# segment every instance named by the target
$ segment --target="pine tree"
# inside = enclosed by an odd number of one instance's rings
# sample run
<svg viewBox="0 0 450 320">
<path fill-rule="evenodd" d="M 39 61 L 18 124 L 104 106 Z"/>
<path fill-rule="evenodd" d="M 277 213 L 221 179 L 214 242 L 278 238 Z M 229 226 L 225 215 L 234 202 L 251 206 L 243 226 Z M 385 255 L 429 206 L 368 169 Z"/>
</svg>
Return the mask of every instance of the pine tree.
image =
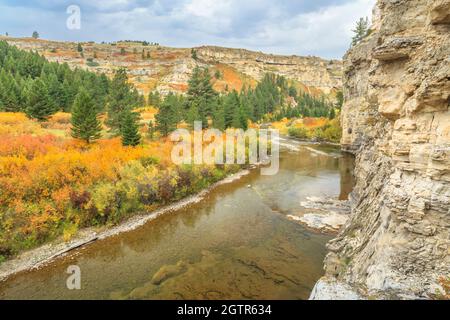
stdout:
<svg viewBox="0 0 450 320">
<path fill-rule="evenodd" d="M 7 112 L 16 112 L 20 111 L 20 106 L 19 102 L 20 94 L 20 90 L 16 81 L 12 75 L 2 70 L 0 74 L 0 109 Z"/>
<path fill-rule="evenodd" d="M 186 103 L 186 109 L 189 111 L 194 104 L 198 109 L 198 111 L 202 118 L 212 116 L 212 108 L 211 108 L 213 101 L 217 96 L 217 92 L 213 88 L 211 82 L 211 77 L 209 73 L 208 69 L 202 69 L 197 67 L 193 70 L 193 74 L 188 82 L 188 89 Z"/>
<path fill-rule="evenodd" d="M 137 122 L 137 118 L 138 118 L 137 114 L 128 109 L 122 114 L 121 123 L 121 130 L 122 144 L 125 146 L 136 146 L 140 144 L 141 140 L 141 136 L 139 132 L 139 126 Z"/>
<path fill-rule="evenodd" d="M 39 38 L 39 33 L 36 31 L 35 30 L 32 34 L 32 38 L 37 39 Z"/>
<path fill-rule="evenodd" d="M 83 49 L 81 43 L 78 43 L 77 47 L 77 51 L 81 53 L 83 52 Z"/>
<path fill-rule="evenodd" d="M 88 143 L 101 137 L 101 133 L 102 127 L 100 122 L 98 116 L 97 110 L 94 102 L 92 98 L 89 94 L 85 88 L 81 88 L 75 99 L 72 109 L 72 115 L 71 122 L 72 126 L 71 133 L 72 137 L 86 141 Z"/>
<path fill-rule="evenodd" d="M 225 130 L 225 115 L 224 110 L 221 99 L 220 98 L 215 101 L 213 108 L 215 108 L 214 109 L 212 117 L 213 127 L 216 129 L 221 130 Z"/>
<path fill-rule="evenodd" d="M 369 20 L 367 17 L 362 19 L 362 16 L 358 22 L 357 21 L 356 28 L 351 32 L 355 33 L 354 37 L 352 39 L 352 46 L 356 45 L 360 42 L 368 35 L 369 29 Z"/>
<path fill-rule="evenodd" d="M 175 109 L 173 105 L 169 100 L 167 96 L 166 98 L 159 108 L 159 111 L 156 117 L 157 128 L 160 132 L 163 137 L 167 136 L 176 129 L 177 120 L 176 113 Z"/>
<path fill-rule="evenodd" d="M 108 117 L 107 124 L 111 129 L 112 132 L 116 134 L 120 134 L 120 128 L 121 124 L 120 119 L 122 117 L 122 113 L 133 108 L 138 106 L 139 101 L 135 100 L 139 98 L 139 94 L 131 90 L 131 86 L 128 82 L 128 77 L 125 69 L 121 68 L 122 69 L 117 70 L 111 84 L 110 94 L 108 98 Z"/>
<path fill-rule="evenodd" d="M 195 127 L 194 126 L 195 121 L 200 121 L 200 117 L 198 105 L 196 103 L 192 103 L 186 117 L 186 121 L 189 126 L 191 129 Z"/>
<path fill-rule="evenodd" d="M 330 120 L 331 120 L 336 118 L 336 113 L 334 107 L 331 107 L 328 117 Z"/>
<path fill-rule="evenodd" d="M 149 105 L 159 108 L 161 101 L 160 95 L 158 91 L 154 91 L 156 92 L 151 92 L 149 93 L 148 102 Z"/>
<path fill-rule="evenodd" d="M 192 59 L 196 60 L 198 59 L 197 52 L 195 49 L 191 49 L 191 55 Z"/>
<path fill-rule="evenodd" d="M 238 95 L 236 90 L 233 90 L 230 94 L 225 97 L 223 108 L 224 108 L 224 112 L 225 128 L 228 128 L 236 126 L 239 127 L 240 121 L 239 121 L 235 119 L 239 119 L 239 106 L 240 104 Z"/>
<path fill-rule="evenodd" d="M 27 101 L 27 105 L 26 112 L 29 117 L 36 119 L 40 121 L 44 121 L 48 119 L 55 111 L 55 107 L 50 98 L 47 88 L 42 80 L 38 79 L 33 82 L 28 93 Z"/>
</svg>

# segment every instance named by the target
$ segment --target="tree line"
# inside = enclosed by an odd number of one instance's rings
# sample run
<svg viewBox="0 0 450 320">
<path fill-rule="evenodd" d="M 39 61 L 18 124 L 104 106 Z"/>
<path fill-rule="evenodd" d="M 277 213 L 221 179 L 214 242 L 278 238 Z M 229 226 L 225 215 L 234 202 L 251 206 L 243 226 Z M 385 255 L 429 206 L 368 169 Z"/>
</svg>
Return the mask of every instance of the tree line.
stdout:
<svg viewBox="0 0 450 320">
<path fill-rule="evenodd" d="M 137 107 L 145 104 L 145 98 L 129 83 L 125 68 L 117 70 L 111 81 L 105 74 L 98 74 L 77 68 L 73 70 L 65 63 L 50 62 L 36 52 L 27 52 L 10 45 L 5 41 L 0 41 L 0 111 L 9 112 L 24 112 L 31 118 L 41 121 L 45 121 L 52 115 L 60 111 L 72 113 L 73 135 L 88 142 L 99 137 L 101 126 L 97 116 L 101 113 L 108 113 L 107 124 L 114 135 L 121 135 L 123 124 L 127 118 L 138 118 L 132 110 Z"/>
<path fill-rule="evenodd" d="M 249 121 L 255 122 L 279 120 L 285 117 L 289 118 L 298 117 L 325 117 L 334 118 L 336 105 L 330 102 L 324 97 L 317 98 L 305 92 L 299 93 L 293 84 L 289 84 L 288 80 L 282 76 L 267 73 L 262 80 L 255 88 L 245 87 L 239 92 L 233 90 L 224 94 L 220 94 L 213 89 L 209 70 L 196 67 L 188 84 L 188 90 L 185 96 L 170 93 L 163 100 L 158 92 L 150 92 L 148 99 L 149 104 L 159 107 L 159 112 L 156 118 L 156 128 L 164 137 L 174 130 L 179 122 L 184 121 L 192 128 L 195 121 L 201 121 L 204 128 L 211 127 L 222 130 L 229 128 L 238 128 L 247 129 Z"/>
<path fill-rule="evenodd" d="M 31 118 L 44 121 L 58 111 L 70 112 L 72 116 L 72 136 L 89 142 L 100 138 L 102 125 L 98 117 L 102 112 L 107 114 L 105 123 L 108 127 L 112 135 L 121 136 L 124 145 L 138 145 L 141 139 L 138 124 L 139 113 L 132 111 L 137 107 L 145 105 L 146 101 L 129 82 L 126 70 L 122 68 L 116 71 L 113 78 L 109 79 L 105 74 L 99 74 L 79 69 L 71 70 L 68 65 L 48 61 L 37 53 L 20 50 L 1 40 L 0 45 L 0 111 L 24 112 Z M 163 99 L 158 91 L 149 93 L 147 103 L 159 107 L 155 123 L 149 123 L 149 134 L 153 136 L 154 131 L 158 130 L 162 136 L 166 136 L 176 129 L 178 123 L 185 122 L 192 128 L 195 121 L 201 121 L 204 128 L 211 127 L 221 130 L 232 128 L 247 129 L 249 121 L 255 122 L 272 121 L 287 117 L 335 117 L 335 106 L 323 97 L 317 98 L 305 92 L 298 93 L 294 85 L 284 77 L 268 73 L 255 88 L 245 87 L 239 92 L 234 90 L 221 94 L 213 89 L 211 73 L 208 69 L 196 67 L 190 79 L 186 95 L 169 94 Z"/>
</svg>

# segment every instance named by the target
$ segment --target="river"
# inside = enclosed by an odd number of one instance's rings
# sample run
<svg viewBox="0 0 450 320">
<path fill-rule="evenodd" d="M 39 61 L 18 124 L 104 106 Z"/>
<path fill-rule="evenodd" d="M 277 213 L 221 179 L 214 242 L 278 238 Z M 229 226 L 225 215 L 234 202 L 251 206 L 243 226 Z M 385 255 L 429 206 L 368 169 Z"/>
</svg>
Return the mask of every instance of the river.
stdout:
<svg viewBox="0 0 450 320">
<path fill-rule="evenodd" d="M 325 245 L 331 236 L 313 232 L 299 224 L 288 219 L 287 215 L 304 210 L 299 203 L 308 197 L 315 196 L 345 199 L 352 188 L 353 158 L 341 153 L 337 147 L 301 143 L 283 139 L 283 147 L 280 154 L 280 172 L 274 176 L 261 176 L 258 169 L 252 170 L 250 174 L 234 182 L 217 187 L 200 202 L 162 216 L 135 230 L 93 243 L 59 258 L 39 269 L 18 273 L 0 284 L 0 299 L 307 299 L 315 283 L 323 274 L 323 260 L 326 254 Z M 81 290 L 67 290 L 67 268 L 72 265 L 80 266 L 81 274 Z"/>
</svg>

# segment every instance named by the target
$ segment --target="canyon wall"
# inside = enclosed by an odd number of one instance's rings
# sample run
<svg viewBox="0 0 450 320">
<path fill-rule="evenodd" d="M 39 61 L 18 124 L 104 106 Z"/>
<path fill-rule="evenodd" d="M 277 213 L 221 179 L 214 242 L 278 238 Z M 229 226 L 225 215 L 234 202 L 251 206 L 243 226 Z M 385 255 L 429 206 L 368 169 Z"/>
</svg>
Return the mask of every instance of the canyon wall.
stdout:
<svg viewBox="0 0 450 320">
<path fill-rule="evenodd" d="M 68 42 L 49 41 L 40 39 L 4 37 L 0 35 L 0 40 L 4 40 L 22 49 L 36 51 L 43 55 L 49 60 L 68 64 L 73 68 L 81 68 L 96 72 L 103 72 L 111 76 L 118 67 L 127 67 L 130 80 L 142 94 L 146 94 L 155 89 L 164 94 L 170 92 L 185 93 L 193 70 L 197 66 L 210 68 L 214 87 L 217 91 L 222 92 L 235 89 L 239 91 L 244 87 L 255 86 L 257 82 L 261 80 L 265 73 L 272 73 L 284 76 L 301 90 L 320 95 L 333 93 L 342 87 L 342 61 L 334 60 L 327 60 L 316 57 L 286 56 L 273 55 L 241 49 L 236 49 L 208 46 L 190 49 L 186 48 L 173 48 L 156 45 L 144 45 L 138 42 L 121 42 L 109 44 L 88 42 L 82 43 L 82 52 L 78 52 L 78 43 Z M 192 50 L 196 51 L 197 59 L 193 59 Z M 215 76 L 218 70 L 220 77 Z"/>
<path fill-rule="evenodd" d="M 374 12 L 374 19 L 370 35 L 347 53 L 344 59 L 344 88 L 345 102 L 342 114 L 343 134 L 342 143 L 343 149 L 356 155 L 355 179 L 356 185 L 351 196 L 352 210 L 350 220 L 335 240 L 331 241 L 328 246 L 330 252 L 325 259 L 325 277 L 318 282 L 310 299 L 371 298 L 434 298 L 444 293 L 439 278 L 450 276 L 449 240 L 450 234 L 450 50 L 450 0 L 378 0 Z"/>
<path fill-rule="evenodd" d="M 200 59 L 209 63 L 220 62 L 231 66 L 240 72 L 249 76 L 254 79 L 261 80 L 266 72 L 272 72 L 284 76 L 289 79 L 295 80 L 303 84 L 308 87 L 316 88 L 327 94 L 334 89 L 340 89 L 342 86 L 342 62 L 338 60 L 327 60 L 316 57 L 286 56 L 274 55 L 270 55 L 259 52 L 255 52 L 243 49 L 233 49 L 210 46 L 197 48 L 197 54 Z"/>
</svg>

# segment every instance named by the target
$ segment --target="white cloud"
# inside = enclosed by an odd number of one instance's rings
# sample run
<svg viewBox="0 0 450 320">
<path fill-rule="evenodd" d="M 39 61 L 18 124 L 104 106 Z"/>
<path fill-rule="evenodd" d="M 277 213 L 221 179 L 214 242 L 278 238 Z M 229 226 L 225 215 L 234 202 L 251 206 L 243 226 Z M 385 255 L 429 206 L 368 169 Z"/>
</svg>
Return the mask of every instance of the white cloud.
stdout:
<svg viewBox="0 0 450 320">
<path fill-rule="evenodd" d="M 376 0 L 284 0 L 125 0 L 98 1 L 78 0 L 82 10 L 82 29 L 78 32 L 72 32 L 64 28 L 66 16 L 65 10 L 56 9 L 52 11 L 47 7 L 6 6 L 0 13 L 0 28 L 13 34 L 29 35 L 35 29 L 42 31 L 41 35 L 46 38 L 64 40 L 84 40 L 111 41 L 125 39 L 138 39 L 158 42 L 165 45 L 190 47 L 207 44 L 234 47 L 242 47 L 254 50 L 283 54 L 314 55 L 330 58 L 340 58 L 349 46 L 355 22 L 362 16 L 370 16 L 372 8 Z M 27 18 L 17 19 L 9 18 L 19 16 Z M 61 9 L 64 5 L 60 2 Z"/>
</svg>

